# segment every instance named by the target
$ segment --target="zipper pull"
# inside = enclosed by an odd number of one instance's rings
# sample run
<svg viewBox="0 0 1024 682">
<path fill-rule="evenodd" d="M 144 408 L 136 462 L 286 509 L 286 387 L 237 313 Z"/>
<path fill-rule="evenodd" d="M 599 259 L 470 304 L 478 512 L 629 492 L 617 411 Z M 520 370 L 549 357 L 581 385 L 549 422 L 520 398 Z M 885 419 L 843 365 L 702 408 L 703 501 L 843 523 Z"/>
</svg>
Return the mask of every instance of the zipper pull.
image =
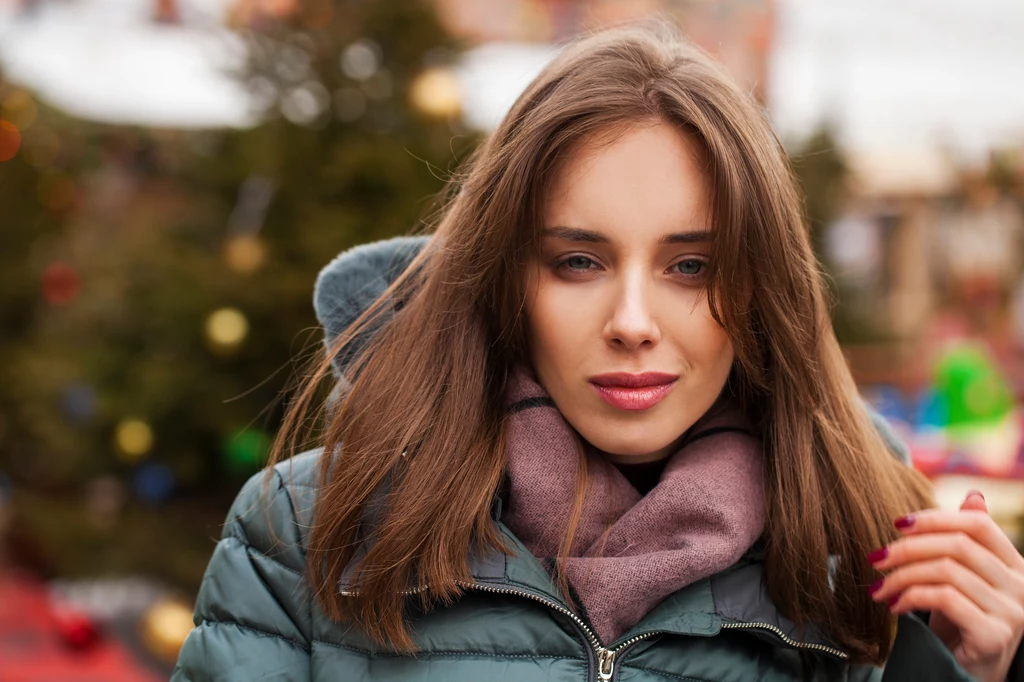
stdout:
<svg viewBox="0 0 1024 682">
<path fill-rule="evenodd" d="M 601 648 L 598 653 L 598 679 L 604 682 L 610 681 L 613 675 L 616 652 L 612 650 Z"/>
</svg>

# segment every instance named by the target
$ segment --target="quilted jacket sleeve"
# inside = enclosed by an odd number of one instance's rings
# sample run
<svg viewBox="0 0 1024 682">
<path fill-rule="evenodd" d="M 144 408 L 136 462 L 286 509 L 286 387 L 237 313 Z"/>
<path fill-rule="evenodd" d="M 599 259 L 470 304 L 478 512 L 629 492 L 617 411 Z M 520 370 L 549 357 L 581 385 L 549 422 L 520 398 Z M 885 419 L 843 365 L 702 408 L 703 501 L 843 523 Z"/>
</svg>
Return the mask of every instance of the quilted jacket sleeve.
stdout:
<svg viewBox="0 0 1024 682">
<path fill-rule="evenodd" d="M 294 484 L 286 485 L 279 471 L 275 469 L 268 494 L 264 495 L 264 472 L 254 475 L 240 491 L 229 512 L 220 538 L 202 580 L 194 615 L 195 628 L 185 641 L 171 679 L 175 682 L 249 682 L 256 680 L 305 681 L 310 680 L 311 594 L 304 576 L 305 560 L 301 531 L 304 525 L 298 523 L 293 498 L 298 496 Z"/>
</svg>

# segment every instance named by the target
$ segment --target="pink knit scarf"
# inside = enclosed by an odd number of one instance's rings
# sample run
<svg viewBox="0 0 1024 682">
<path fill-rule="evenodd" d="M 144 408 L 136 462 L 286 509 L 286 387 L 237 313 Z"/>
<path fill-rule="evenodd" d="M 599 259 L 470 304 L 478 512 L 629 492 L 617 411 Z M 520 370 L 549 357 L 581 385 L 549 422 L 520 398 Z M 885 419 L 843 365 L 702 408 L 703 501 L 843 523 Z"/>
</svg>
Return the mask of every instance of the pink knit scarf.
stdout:
<svg viewBox="0 0 1024 682">
<path fill-rule="evenodd" d="M 658 484 L 642 497 L 615 466 L 598 455 L 588 455 L 588 489 L 566 569 L 567 576 L 601 640 L 607 644 L 631 628 L 667 595 L 733 565 L 763 532 L 765 512 L 760 441 L 752 436 L 744 416 L 723 397 L 687 433 L 682 446 L 669 460 Z M 518 371 L 508 391 L 511 409 L 508 453 L 509 503 L 501 519 L 534 555 L 543 559 L 558 556 L 573 505 L 579 462 L 572 429 L 528 370 Z"/>
</svg>

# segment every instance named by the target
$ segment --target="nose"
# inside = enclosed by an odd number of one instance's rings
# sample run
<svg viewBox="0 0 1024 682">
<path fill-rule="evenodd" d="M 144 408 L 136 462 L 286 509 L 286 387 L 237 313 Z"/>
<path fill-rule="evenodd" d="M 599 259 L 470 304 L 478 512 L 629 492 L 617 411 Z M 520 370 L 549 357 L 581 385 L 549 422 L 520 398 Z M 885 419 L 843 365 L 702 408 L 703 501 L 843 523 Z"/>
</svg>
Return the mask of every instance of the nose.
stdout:
<svg viewBox="0 0 1024 682">
<path fill-rule="evenodd" d="M 620 349 L 635 350 L 646 344 L 653 347 L 660 341 L 660 330 L 652 310 L 651 285 L 643 273 L 632 273 L 623 277 L 617 285 L 611 314 L 604 328 L 604 337 L 607 343 Z"/>
</svg>

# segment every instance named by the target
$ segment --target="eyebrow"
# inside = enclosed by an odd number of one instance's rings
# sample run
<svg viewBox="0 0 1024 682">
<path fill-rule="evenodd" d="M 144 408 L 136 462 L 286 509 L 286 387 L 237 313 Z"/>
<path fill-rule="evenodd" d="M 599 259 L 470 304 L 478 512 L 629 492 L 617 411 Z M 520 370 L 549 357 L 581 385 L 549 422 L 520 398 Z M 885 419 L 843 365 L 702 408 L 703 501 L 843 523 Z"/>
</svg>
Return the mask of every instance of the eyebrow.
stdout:
<svg viewBox="0 0 1024 682">
<path fill-rule="evenodd" d="M 545 237 L 553 237 L 573 242 L 597 243 L 604 244 L 610 243 L 610 239 L 601 233 L 580 228 L 560 226 L 556 226 L 542 229 L 541 235 Z M 704 243 L 710 241 L 710 232 L 705 230 L 671 233 L 663 236 L 659 241 L 663 244 L 681 244 Z"/>
</svg>

